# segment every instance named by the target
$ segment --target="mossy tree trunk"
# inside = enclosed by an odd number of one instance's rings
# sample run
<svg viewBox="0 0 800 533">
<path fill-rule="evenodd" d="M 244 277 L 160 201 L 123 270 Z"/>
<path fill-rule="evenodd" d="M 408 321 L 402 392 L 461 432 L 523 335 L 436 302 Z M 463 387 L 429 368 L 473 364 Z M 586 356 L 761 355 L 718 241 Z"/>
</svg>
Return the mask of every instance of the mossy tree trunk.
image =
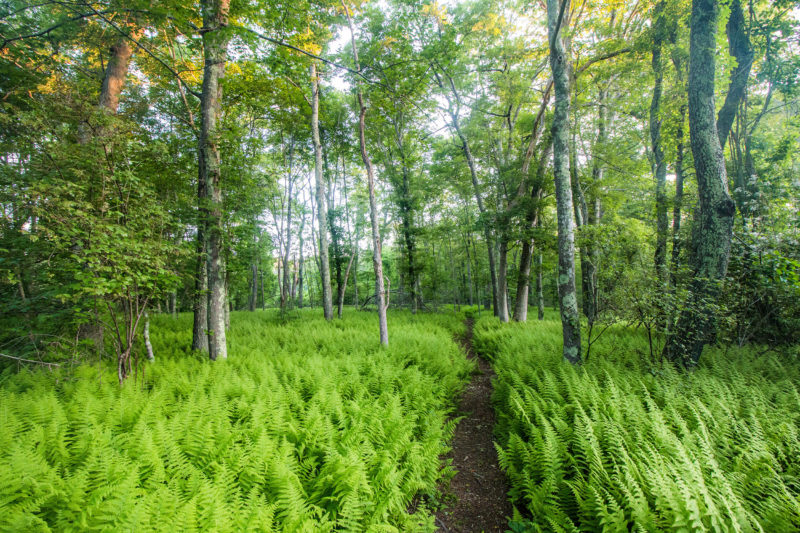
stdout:
<svg viewBox="0 0 800 533">
<path fill-rule="evenodd" d="M 716 332 L 717 320 L 715 305 L 721 283 L 726 273 L 729 259 L 735 207 L 728 190 L 726 170 L 715 117 L 714 81 L 716 46 L 716 32 L 719 7 L 716 0 L 693 0 L 690 27 L 690 58 L 688 88 L 688 105 L 691 146 L 698 185 L 699 201 L 695 216 L 696 232 L 690 261 L 693 277 L 690 283 L 688 299 L 680 313 L 674 333 L 669 339 L 665 348 L 666 356 L 686 366 L 696 365 L 706 344 L 713 340 Z"/>
<path fill-rule="evenodd" d="M 208 197 L 199 200 L 207 205 L 206 228 L 208 235 L 207 247 L 208 305 L 207 329 L 209 357 L 214 360 L 227 358 L 225 323 L 226 311 L 226 297 L 223 253 L 223 229 L 221 175 L 218 122 L 221 108 L 222 87 L 221 83 L 227 58 L 228 37 L 227 32 L 229 0 L 202 0 L 203 26 L 204 72 L 201 97 L 202 122 L 199 139 L 198 155 L 199 159 L 199 180 L 205 184 Z"/>
<path fill-rule="evenodd" d="M 654 85 L 649 114 L 649 130 L 654 162 L 654 170 L 656 201 L 656 243 L 654 257 L 654 262 L 657 280 L 662 289 L 666 287 L 667 279 L 667 237 L 668 229 L 666 183 L 666 164 L 661 131 L 662 120 L 661 115 L 661 103 L 663 88 L 663 76 L 662 45 L 663 39 L 662 34 L 665 22 L 663 16 L 664 4 L 662 0 L 655 5 L 654 16 L 652 59 L 651 63 L 654 76 Z"/>
<path fill-rule="evenodd" d="M 554 81 L 555 95 L 555 110 L 552 127 L 553 145 L 554 174 L 557 208 L 558 242 L 558 294 L 562 324 L 563 346 L 563 357 L 573 364 L 581 362 L 581 342 L 580 325 L 575 282 L 575 258 L 573 204 L 569 164 L 570 153 L 569 138 L 570 85 L 569 80 L 569 65 L 566 51 L 560 35 L 569 13 L 569 0 L 548 0 L 547 4 L 550 63 Z"/>
</svg>

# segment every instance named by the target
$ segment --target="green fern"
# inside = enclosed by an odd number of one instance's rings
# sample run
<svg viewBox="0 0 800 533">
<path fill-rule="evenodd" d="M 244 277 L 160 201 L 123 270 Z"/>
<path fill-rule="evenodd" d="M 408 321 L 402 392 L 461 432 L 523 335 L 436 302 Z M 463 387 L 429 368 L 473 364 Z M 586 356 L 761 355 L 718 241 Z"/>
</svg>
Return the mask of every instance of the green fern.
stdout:
<svg viewBox="0 0 800 533">
<path fill-rule="evenodd" d="M 455 427 L 449 418 L 455 398 L 473 367 L 453 340 L 453 333 L 463 331 L 462 317 L 393 313 L 391 335 L 403 341 L 381 350 L 374 337 L 372 315 L 351 312 L 344 321 L 326 322 L 318 313 L 303 311 L 295 321 L 283 322 L 272 312 L 234 313 L 229 339 L 229 360 L 212 363 L 179 347 L 189 345 L 191 316 L 154 316 L 150 334 L 159 360 L 145 369 L 146 383 L 130 381 L 119 388 L 111 365 L 78 367 L 72 375 L 27 371 L 2 376 L 0 388 L 0 531 L 344 531 L 433 531 L 433 519 L 423 504 L 413 516 L 407 510 L 415 495 L 434 493 L 443 474 L 441 460 Z"/>
<path fill-rule="evenodd" d="M 579 369 L 561 361 L 560 323 L 552 321 L 505 325 L 486 317 L 475 325 L 474 346 L 484 354 L 490 352 L 498 375 L 493 399 L 498 417 L 496 431 L 500 464 L 510 480 L 512 501 L 528 511 L 527 527 L 534 531 L 565 531 L 573 527 L 586 531 L 800 531 L 800 405 L 797 385 L 800 381 L 800 364 L 795 357 L 759 356 L 746 349 L 731 349 L 726 353 L 710 350 L 697 370 L 687 375 L 667 367 L 653 369 L 635 354 L 646 349 L 646 340 L 641 334 L 621 327 L 611 328 L 598 343 L 594 357 Z"/>
</svg>

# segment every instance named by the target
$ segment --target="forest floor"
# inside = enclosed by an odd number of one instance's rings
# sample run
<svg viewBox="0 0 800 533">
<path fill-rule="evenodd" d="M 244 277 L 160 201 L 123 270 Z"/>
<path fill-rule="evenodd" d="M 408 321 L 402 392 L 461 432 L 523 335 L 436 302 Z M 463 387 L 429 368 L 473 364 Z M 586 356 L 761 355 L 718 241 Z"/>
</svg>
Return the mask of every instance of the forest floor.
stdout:
<svg viewBox="0 0 800 533">
<path fill-rule="evenodd" d="M 457 472 L 450 484 L 449 495 L 455 498 L 455 502 L 437 513 L 436 523 L 441 533 L 458 533 L 502 532 L 507 530 L 509 517 L 513 514 L 507 494 L 509 487 L 505 476 L 499 466 L 493 439 L 495 416 L 491 404 L 493 370 L 489 362 L 475 354 L 472 348 L 473 319 L 467 318 L 466 323 L 466 333 L 461 343 L 469 358 L 477 362 L 478 370 L 463 392 L 458 407 L 458 415 L 464 417 L 457 425 L 452 442 L 452 450 L 449 456 Z"/>
</svg>

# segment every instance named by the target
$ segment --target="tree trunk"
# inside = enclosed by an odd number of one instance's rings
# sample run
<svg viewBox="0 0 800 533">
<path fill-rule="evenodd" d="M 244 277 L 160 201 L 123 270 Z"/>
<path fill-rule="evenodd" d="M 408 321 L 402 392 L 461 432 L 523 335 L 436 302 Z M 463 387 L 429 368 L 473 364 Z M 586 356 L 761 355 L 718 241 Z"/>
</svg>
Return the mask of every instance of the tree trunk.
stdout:
<svg viewBox="0 0 800 533">
<path fill-rule="evenodd" d="M 340 320 L 343 314 L 343 310 L 344 300 L 346 289 L 347 284 L 352 265 L 355 257 L 355 252 L 350 256 L 344 277 L 343 284 L 339 288 L 338 296 L 337 301 L 337 315 Z"/>
<path fill-rule="evenodd" d="M 536 261 L 537 273 L 537 285 L 536 283 L 537 295 L 538 320 L 544 320 L 544 303 L 543 288 L 542 253 L 538 253 Z"/>
<path fill-rule="evenodd" d="M 111 54 L 105 72 L 100 95 L 99 103 L 100 107 L 114 114 L 118 113 L 119 102 L 119 98 L 124 86 L 125 81 L 128 71 L 129 61 L 132 56 L 132 50 L 126 38 L 122 37 L 110 49 Z"/>
<path fill-rule="evenodd" d="M 524 238 L 520 259 L 514 315 L 514 320 L 518 322 L 526 322 L 527 318 L 531 265 L 534 248 L 534 241 L 533 237 Z M 538 160 L 535 179 L 530 192 L 530 203 L 526 212 L 525 226 L 528 231 L 532 231 L 539 225 L 539 213 L 541 208 L 540 204 L 544 190 L 542 186 L 544 182 L 548 159 L 552 151 L 552 137 L 548 136 L 542 153 Z"/>
<path fill-rule="evenodd" d="M 745 27 L 745 22 L 740 0 L 730 0 L 730 15 L 726 27 L 729 44 L 729 52 L 737 61 L 737 65 L 731 74 L 730 82 L 724 103 L 718 114 L 716 125 L 720 144 L 723 150 L 731 130 L 740 103 L 744 97 L 749 76 L 753 61 L 754 55 L 747 31 Z"/>
<path fill-rule="evenodd" d="M 680 235 L 684 181 L 683 167 L 684 147 L 684 127 L 686 111 L 686 106 L 682 105 L 680 111 L 680 119 L 676 134 L 675 193 L 673 208 L 671 271 L 671 280 L 673 287 L 677 285 L 677 274 L 680 257 L 681 247 Z"/>
<path fill-rule="evenodd" d="M 407 270 L 409 281 L 412 314 L 416 314 L 420 303 L 417 293 L 417 279 L 419 275 L 416 268 L 415 259 L 415 239 L 413 229 L 413 200 L 411 196 L 409 171 L 405 155 L 401 124 L 402 116 L 395 120 L 395 137 L 401 160 L 402 172 L 402 185 L 400 193 L 400 209 L 402 221 L 403 241 L 407 258 Z"/>
<path fill-rule="evenodd" d="M 654 257 L 655 270 L 659 286 L 663 289 L 667 282 L 667 235 L 668 231 L 666 181 L 666 165 L 664 152 L 661 140 L 661 101 L 663 85 L 662 42 L 662 32 L 665 24 L 663 15 L 664 5 L 662 0 L 655 5 L 654 18 L 654 35 L 651 64 L 654 75 L 654 86 L 649 113 L 649 125 L 651 144 L 654 160 L 654 169 L 656 200 L 656 243 Z"/>
<path fill-rule="evenodd" d="M 314 147 L 315 163 L 315 186 L 317 209 L 317 216 L 319 227 L 320 271 L 322 287 L 323 313 L 326 320 L 333 319 L 332 295 L 328 247 L 328 240 L 326 226 L 328 222 L 328 218 L 325 199 L 326 195 L 326 185 L 323 178 L 322 169 L 322 149 L 319 130 L 319 78 L 316 71 L 316 63 L 312 62 L 310 69 L 310 75 L 312 83 L 312 135 Z"/>
<path fill-rule="evenodd" d="M 146 350 L 146 356 L 149 362 L 155 361 L 153 349 L 150 338 L 149 329 L 150 324 L 149 317 L 149 313 L 145 310 L 144 317 L 143 337 L 144 341 Z"/>
<path fill-rule="evenodd" d="M 577 100 L 578 90 L 577 83 L 572 91 L 573 103 L 574 122 L 571 128 L 571 139 L 569 153 L 569 169 L 572 192 L 574 201 L 573 205 L 575 220 L 579 236 L 584 235 L 586 231 L 585 227 L 590 224 L 590 219 L 588 206 L 578 172 L 577 153 Z M 582 310 L 590 324 L 594 322 L 596 313 L 595 296 L 596 292 L 595 283 L 595 272 L 590 255 L 591 243 L 589 238 L 580 238 L 579 255 L 581 266 L 581 300 Z"/>
<path fill-rule="evenodd" d="M 690 27 L 690 61 L 688 90 L 689 98 L 688 104 L 691 145 L 698 185 L 699 202 L 695 217 L 697 231 L 690 262 L 694 276 L 689 286 L 688 300 L 679 315 L 675 331 L 670 337 L 665 348 L 666 356 L 686 366 L 696 365 L 706 344 L 715 338 L 717 321 L 714 305 L 719 293 L 719 286 L 727 271 L 730 249 L 735 206 L 729 194 L 723 155 L 714 115 L 714 81 L 718 8 L 717 0 L 693 0 Z"/>
<path fill-rule="evenodd" d="M 547 0 L 548 20 L 548 31 L 550 46 L 550 62 L 553 75 L 555 92 L 555 110 L 552 127 L 554 162 L 554 172 L 557 206 L 559 267 L 558 272 L 558 289 L 561 314 L 564 358 L 571 363 L 581 363 L 581 342 L 580 325 L 575 284 L 575 258 L 572 192 L 570 185 L 569 152 L 569 102 L 570 94 L 567 56 L 560 34 L 564 22 L 562 17 L 569 13 L 569 0 L 563 0 L 563 7 L 558 0 Z"/>
<path fill-rule="evenodd" d="M 497 283 L 498 288 L 497 309 L 497 315 L 501 322 L 509 322 L 508 303 L 507 295 L 508 291 L 507 275 L 508 271 L 508 242 L 507 229 L 503 228 L 500 232 L 499 241 Z"/>
<path fill-rule="evenodd" d="M 480 214 L 483 219 L 484 236 L 486 241 L 492 293 L 492 303 L 495 316 L 498 316 L 499 304 L 499 292 L 497 270 L 495 263 L 494 243 L 490 226 L 487 219 L 488 215 L 481 196 L 478 183 L 476 165 L 466 138 L 461 132 L 456 116 L 454 119 L 454 126 L 459 137 L 462 143 L 462 148 L 470 170 L 474 193 Z"/>
<path fill-rule="evenodd" d="M 291 235 L 292 208 L 293 190 L 292 162 L 294 143 L 294 138 L 292 138 L 289 150 L 289 167 L 287 189 L 287 206 L 283 263 L 283 274 L 281 294 L 281 312 L 284 313 L 291 305 L 292 301 L 291 292 L 292 270 L 290 267 Z"/>
<path fill-rule="evenodd" d="M 304 211 L 301 222 L 299 237 L 299 251 L 297 293 L 297 302 L 298 308 L 303 308 L 304 277 L 304 255 L 303 251 L 304 243 L 304 239 L 303 235 L 305 220 L 305 213 Z"/>
<path fill-rule="evenodd" d="M 220 82 L 223 76 L 227 55 L 228 38 L 224 29 L 228 23 L 229 0 L 202 0 L 203 26 L 204 71 L 201 98 L 202 122 L 198 147 L 199 165 L 199 179 L 205 183 L 208 196 L 207 228 L 208 234 L 208 321 L 207 326 L 209 357 L 214 360 L 227 358 L 226 334 L 225 329 L 226 299 L 223 259 L 222 194 L 219 143 L 217 125 L 221 109 L 222 88 Z"/>
<path fill-rule="evenodd" d="M 208 338 L 206 331 L 208 324 L 208 303 L 207 234 L 205 230 L 208 216 L 205 204 L 207 200 L 206 181 L 201 176 L 198 180 L 198 222 L 196 252 L 197 256 L 194 297 L 192 350 L 208 352 Z"/>
<path fill-rule="evenodd" d="M 251 273 L 250 292 L 249 296 L 248 307 L 249 311 L 254 312 L 257 306 L 258 292 L 258 266 L 255 260 L 251 263 Z"/>
<path fill-rule="evenodd" d="M 370 213 L 373 247 L 373 265 L 375 277 L 375 295 L 379 319 L 379 336 L 381 345 L 388 346 L 388 329 L 385 299 L 381 244 L 381 237 L 379 228 L 378 215 L 374 184 L 374 175 L 372 163 L 367 151 L 365 135 L 365 128 L 366 108 L 360 83 L 358 85 L 357 97 L 359 108 L 359 138 L 361 155 L 367 175 Z M 352 20 L 349 10 L 342 0 L 342 4 L 345 8 L 351 33 L 351 42 L 356 73 L 361 71 Z"/>
<path fill-rule="evenodd" d="M 598 127 L 592 159 L 592 178 L 588 204 L 584 203 L 585 217 L 585 223 L 589 226 L 599 225 L 601 218 L 601 212 L 600 203 L 597 191 L 603 181 L 604 173 L 604 165 L 597 153 L 607 142 L 607 129 L 611 122 L 611 118 L 606 105 L 607 93 L 606 89 L 600 89 L 598 96 Z M 594 324 L 599 311 L 598 294 L 599 289 L 597 275 L 599 267 L 599 253 L 592 239 L 588 238 L 582 243 L 584 254 L 581 258 L 582 262 L 582 281 L 584 289 L 584 312 L 590 325 Z"/>
</svg>

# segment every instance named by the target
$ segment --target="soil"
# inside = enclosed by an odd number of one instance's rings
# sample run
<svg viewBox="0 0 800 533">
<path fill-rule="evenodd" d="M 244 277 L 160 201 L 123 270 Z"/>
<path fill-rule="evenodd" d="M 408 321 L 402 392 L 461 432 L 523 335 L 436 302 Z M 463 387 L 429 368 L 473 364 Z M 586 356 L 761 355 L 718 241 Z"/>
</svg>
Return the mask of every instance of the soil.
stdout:
<svg viewBox="0 0 800 533">
<path fill-rule="evenodd" d="M 449 455 L 457 472 L 451 482 L 447 496 L 453 503 L 436 513 L 436 524 L 440 533 L 457 533 L 503 532 L 508 530 L 508 520 L 512 514 L 512 508 L 507 496 L 508 486 L 505 476 L 499 466 L 493 440 L 494 414 L 490 401 L 492 390 L 492 379 L 495 375 L 489 362 L 477 356 L 472 349 L 472 319 L 466 319 L 467 332 L 461 343 L 468 357 L 478 362 L 478 370 L 462 394 L 458 408 L 457 414 L 464 417 L 457 425 L 452 443 L 452 450 Z"/>
</svg>

